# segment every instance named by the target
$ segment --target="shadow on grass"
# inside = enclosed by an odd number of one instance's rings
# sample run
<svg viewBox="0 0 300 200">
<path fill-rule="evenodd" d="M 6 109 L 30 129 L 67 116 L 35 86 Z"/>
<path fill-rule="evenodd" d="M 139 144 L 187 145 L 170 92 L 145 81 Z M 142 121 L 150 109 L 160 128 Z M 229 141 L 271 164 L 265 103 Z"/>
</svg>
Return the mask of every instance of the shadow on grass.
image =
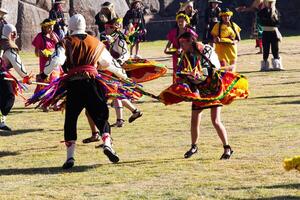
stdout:
<svg viewBox="0 0 300 200">
<path fill-rule="evenodd" d="M 299 190 L 300 188 L 300 183 L 292 183 L 288 184 L 281 184 L 271 185 L 267 185 L 252 187 L 241 187 L 229 188 L 229 190 L 241 190 L 258 189 L 295 189 Z"/>
<path fill-rule="evenodd" d="M 37 151 L 44 150 L 48 150 L 49 151 L 55 149 L 55 150 L 58 149 L 59 146 L 57 145 L 53 146 L 47 147 L 35 148 L 22 149 L 22 152 L 31 151 L 36 151 L 39 150 Z"/>
<path fill-rule="evenodd" d="M 285 196 L 281 196 L 267 197 L 259 198 L 255 198 L 255 200 L 299 200 L 300 198 L 300 196 L 296 196 L 286 195 Z M 253 200 L 253 198 L 241 198 L 241 199 L 239 198 L 238 200 Z"/>
<path fill-rule="evenodd" d="M 282 105 L 295 104 L 300 104 L 300 100 L 295 100 L 297 101 L 282 102 L 275 104 L 278 105 Z"/>
<path fill-rule="evenodd" d="M 2 131 L 0 132 L 0 136 L 5 137 L 11 136 L 24 134 L 28 133 L 35 132 L 43 131 L 45 129 L 18 129 L 20 130 L 6 131 Z"/>
<path fill-rule="evenodd" d="M 160 159 L 150 160 L 152 159 L 146 160 L 138 160 L 126 161 L 122 162 L 122 161 L 114 165 L 133 165 L 135 166 L 149 164 L 159 164 L 168 163 L 176 161 L 180 161 L 180 160 L 185 162 L 192 161 L 194 162 L 196 160 L 192 159 L 185 159 L 182 157 L 178 158 L 180 157 L 177 157 L 173 158 Z"/>
<path fill-rule="evenodd" d="M 21 154 L 18 152 L 4 151 L 0 151 L 0 159 L 2 157 L 11 156 L 15 156 Z"/>
<path fill-rule="evenodd" d="M 264 96 L 249 98 L 250 99 L 266 99 L 281 98 L 289 98 L 300 97 L 300 95 L 277 95 L 275 96 Z"/>
<path fill-rule="evenodd" d="M 49 167 L 31 168 L 14 168 L 4 169 L 0 169 L 0 176 L 3 175 L 26 175 L 45 174 L 53 174 L 70 173 L 76 173 L 83 172 L 87 171 L 91 169 L 97 168 L 104 165 L 105 164 L 97 164 L 93 165 L 86 165 L 76 166 L 76 165 L 72 168 L 68 170 L 64 170 L 60 167 L 62 166 L 56 167 Z"/>
<path fill-rule="evenodd" d="M 291 82 L 287 82 L 281 83 L 267 84 L 263 84 L 266 85 L 285 85 L 296 84 L 300 83 L 300 81 L 295 81 Z"/>
</svg>

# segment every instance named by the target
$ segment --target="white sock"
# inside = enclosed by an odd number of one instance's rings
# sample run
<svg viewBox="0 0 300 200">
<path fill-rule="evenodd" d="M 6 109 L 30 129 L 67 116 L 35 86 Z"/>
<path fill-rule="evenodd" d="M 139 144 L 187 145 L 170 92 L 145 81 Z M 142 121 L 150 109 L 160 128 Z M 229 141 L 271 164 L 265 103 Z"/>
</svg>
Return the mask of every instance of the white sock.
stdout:
<svg viewBox="0 0 300 200">
<path fill-rule="evenodd" d="M 105 146 L 107 146 L 111 147 L 111 141 L 110 134 L 109 133 L 105 133 L 102 135 L 102 139 Z"/>
<path fill-rule="evenodd" d="M 74 159 L 75 145 L 75 141 L 74 140 L 72 141 L 68 141 L 66 142 L 67 152 L 67 160 L 73 157 Z"/>
</svg>

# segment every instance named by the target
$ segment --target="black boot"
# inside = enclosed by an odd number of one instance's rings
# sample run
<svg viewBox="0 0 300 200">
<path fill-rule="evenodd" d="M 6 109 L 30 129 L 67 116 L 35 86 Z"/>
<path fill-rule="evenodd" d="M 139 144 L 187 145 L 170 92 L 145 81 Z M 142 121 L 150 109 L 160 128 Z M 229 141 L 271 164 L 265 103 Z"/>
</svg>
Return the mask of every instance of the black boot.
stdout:
<svg viewBox="0 0 300 200">
<path fill-rule="evenodd" d="M 142 112 L 137 109 L 133 111 L 131 116 L 130 117 L 128 121 L 130 122 L 128 123 L 131 123 L 142 116 L 144 114 Z"/>
<path fill-rule="evenodd" d="M 224 147 L 224 152 L 221 157 L 220 160 L 225 160 L 230 159 L 231 155 L 233 154 L 233 150 L 231 149 L 230 145 L 226 145 L 222 146 Z M 225 150 L 229 150 L 229 154 L 227 151 Z"/>
<path fill-rule="evenodd" d="M 70 158 L 63 164 L 62 169 L 69 169 L 73 167 L 74 165 L 75 159 L 72 157 Z"/>
<path fill-rule="evenodd" d="M 196 144 L 192 144 L 190 150 L 188 151 L 184 154 L 184 158 L 190 158 L 193 154 L 197 153 L 198 149 L 198 148 Z"/>
</svg>

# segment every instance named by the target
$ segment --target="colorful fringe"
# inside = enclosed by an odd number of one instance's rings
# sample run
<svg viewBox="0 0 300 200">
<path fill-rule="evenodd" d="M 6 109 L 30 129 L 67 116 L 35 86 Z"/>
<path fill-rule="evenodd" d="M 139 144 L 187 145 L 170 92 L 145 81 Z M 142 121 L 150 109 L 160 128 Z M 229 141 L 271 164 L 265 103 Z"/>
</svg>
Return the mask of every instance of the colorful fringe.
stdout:
<svg viewBox="0 0 300 200">
<path fill-rule="evenodd" d="M 154 61 L 150 61 L 145 59 L 129 59 L 123 66 L 123 67 L 128 75 L 134 82 L 139 83 L 150 81 L 158 78 L 164 75 L 167 71 L 167 69 L 165 65 L 158 63 Z"/>
<path fill-rule="evenodd" d="M 17 80 L 10 72 L 6 71 L 4 72 L 0 72 L 3 77 L 9 79 L 13 79 L 11 80 L 6 80 L 9 81 L 12 83 L 13 91 L 13 92 L 15 96 L 19 96 L 23 98 L 25 100 L 27 99 L 22 95 L 23 91 L 24 91 L 28 90 L 27 86 L 23 83 Z"/>
<path fill-rule="evenodd" d="M 285 159 L 284 160 L 284 166 L 285 170 L 290 171 L 290 170 L 295 169 L 299 171 L 300 173 L 300 156 L 294 156 L 296 157 Z"/>
<path fill-rule="evenodd" d="M 25 102 L 25 106 L 29 106 L 29 105 L 38 103 L 36 108 L 47 108 L 51 106 L 56 106 L 61 107 L 65 103 L 66 95 L 66 90 L 65 83 L 69 76 L 65 76 L 59 78 L 51 83 L 43 89 L 38 92 Z M 133 101 L 139 99 L 143 94 L 139 91 L 135 89 L 136 84 L 128 81 L 122 83 L 116 79 L 111 79 L 99 74 L 94 78 L 105 91 L 108 98 L 128 99 Z"/>
<path fill-rule="evenodd" d="M 183 101 L 194 102 L 198 106 L 203 108 L 218 105 L 227 105 L 231 103 L 234 99 L 241 98 L 247 98 L 249 94 L 248 93 L 248 83 L 247 79 L 243 76 L 239 75 L 235 73 L 221 71 L 217 71 L 212 78 L 208 78 L 202 83 L 196 86 L 194 85 L 190 85 L 187 83 L 175 83 L 165 90 L 159 95 L 160 101 L 167 105 L 175 104 Z"/>
</svg>

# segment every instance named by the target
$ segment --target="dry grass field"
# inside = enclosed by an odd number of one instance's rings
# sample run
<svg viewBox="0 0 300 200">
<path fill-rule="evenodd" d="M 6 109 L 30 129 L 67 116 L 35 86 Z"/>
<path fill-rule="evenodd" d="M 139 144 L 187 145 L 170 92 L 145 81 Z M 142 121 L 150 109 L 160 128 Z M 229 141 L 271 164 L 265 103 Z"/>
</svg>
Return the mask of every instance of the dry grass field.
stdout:
<svg viewBox="0 0 300 200">
<path fill-rule="evenodd" d="M 75 167 L 69 171 L 64 171 L 60 168 L 65 160 L 65 146 L 60 142 L 63 138 L 64 114 L 59 112 L 44 113 L 31 107 L 25 108 L 22 99 L 18 98 L 14 108 L 6 121 L 14 129 L 12 133 L 0 132 L 0 199 L 126 199 L 234 199 L 263 199 L 267 200 L 284 199 L 300 199 L 300 173 L 296 171 L 286 172 L 281 165 L 284 158 L 300 154 L 300 37 L 286 37 L 281 47 L 281 54 L 286 72 L 259 72 L 260 62 L 262 55 L 257 55 L 253 40 L 242 41 L 239 45 L 238 71 L 248 77 L 250 85 L 250 96 L 248 100 L 235 101 L 231 105 L 223 107 L 222 117 L 229 134 L 230 144 L 234 151 L 232 159 L 225 161 L 218 160 L 224 150 L 211 124 L 208 110 L 204 112 L 199 143 L 200 152 L 188 160 L 182 156 L 190 146 L 190 118 L 191 106 L 189 102 L 171 106 L 166 106 L 147 97 L 143 98 L 137 105 L 144 113 L 143 117 L 132 124 L 126 123 L 124 128 L 113 129 L 114 146 L 120 157 L 120 164 L 111 164 L 95 143 L 82 144 L 81 140 L 90 135 L 87 121 L 83 113 L 80 117 L 78 127 L 78 137 Z M 171 68 L 172 63 L 163 53 L 165 41 L 144 43 L 142 47 L 142 56 L 149 58 L 159 58 Z M 147 90 L 156 94 L 171 84 L 171 70 L 166 76 L 143 85 Z M 36 72 L 38 68 L 38 59 L 28 52 L 21 55 L 28 69 Z M 111 109 L 110 123 L 115 121 L 114 109 Z M 29 97 L 35 87 L 30 85 L 30 90 L 24 94 Z M 126 120 L 130 114 L 127 110 L 125 114 Z"/>
</svg>

